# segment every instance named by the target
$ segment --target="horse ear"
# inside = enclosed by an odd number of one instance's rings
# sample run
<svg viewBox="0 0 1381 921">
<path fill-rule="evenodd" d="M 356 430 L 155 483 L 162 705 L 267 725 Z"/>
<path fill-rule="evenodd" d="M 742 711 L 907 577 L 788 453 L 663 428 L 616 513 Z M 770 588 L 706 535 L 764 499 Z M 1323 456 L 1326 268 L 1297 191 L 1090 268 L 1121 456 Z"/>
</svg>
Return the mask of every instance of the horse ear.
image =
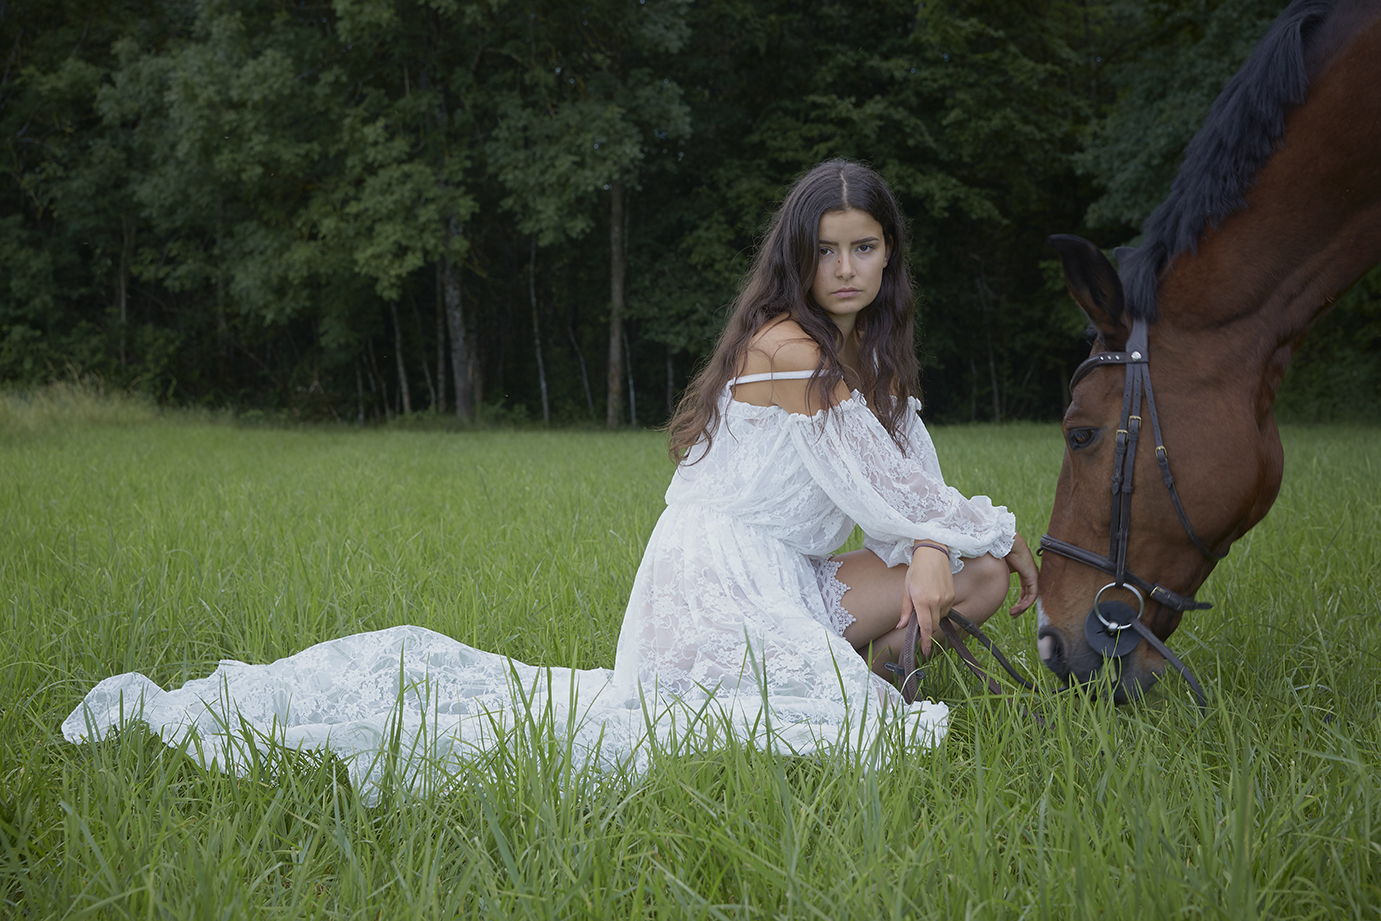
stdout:
<svg viewBox="0 0 1381 921">
<path fill-rule="evenodd" d="M 1125 337 L 1127 330 L 1123 327 L 1124 305 L 1124 294 L 1119 276 L 1101 250 L 1088 241 L 1074 235 L 1054 235 L 1049 238 L 1050 243 L 1060 254 L 1067 287 L 1071 295 L 1108 344 Z"/>
</svg>

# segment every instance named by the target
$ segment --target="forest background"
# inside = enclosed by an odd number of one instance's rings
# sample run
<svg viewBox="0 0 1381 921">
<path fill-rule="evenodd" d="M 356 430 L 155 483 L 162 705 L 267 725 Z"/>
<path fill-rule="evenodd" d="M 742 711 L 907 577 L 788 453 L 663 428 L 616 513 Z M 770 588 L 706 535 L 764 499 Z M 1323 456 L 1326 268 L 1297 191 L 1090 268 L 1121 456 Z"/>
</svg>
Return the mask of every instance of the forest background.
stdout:
<svg viewBox="0 0 1381 921">
<path fill-rule="evenodd" d="M 1182 150 L 1218 92 L 1283 6 L 1279 0 L 988 0 L 984 2 L 736 0 L 0 0 L 0 385 L 30 387 L 72 376 L 143 391 L 163 403 L 220 407 L 304 420 L 372 421 L 399 417 L 659 424 L 712 344 L 769 213 L 795 174 L 831 155 L 865 159 L 888 177 L 911 220 L 919 306 L 918 340 L 929 416 L 945 421 L 1055 418 L 1065 408 L 1067 374 L 1087 348 L 1045 236 L 1075 231 L 1106 247 L 1129 242 L 1169 186 Z M 1381 274 L 1373 272 L 1333 307 L 1297 358 L 1277 404 L 1286 418 L 1381 419 Z"/>
</svg>

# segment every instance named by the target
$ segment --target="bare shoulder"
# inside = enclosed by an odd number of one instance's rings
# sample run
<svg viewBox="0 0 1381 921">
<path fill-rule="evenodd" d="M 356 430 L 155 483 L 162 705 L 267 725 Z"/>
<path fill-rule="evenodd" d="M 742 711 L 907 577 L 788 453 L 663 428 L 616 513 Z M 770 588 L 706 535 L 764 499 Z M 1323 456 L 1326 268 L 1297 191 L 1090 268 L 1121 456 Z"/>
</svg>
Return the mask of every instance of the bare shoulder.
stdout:
<svg viewBox="0 0 1381 921">
<path fill-rule="evenodd" d="M 813 371 L 819 366 L 821 357 L 819 347 L 794 320 L 783 318 L 766 325 L 757 331 L 750 342 L 740 374 L 751 374 L 773 372 Z"/>
<path fill-rule="evenodd" d="M 795 321 L 784 318 L 765 326 L 756 333 L 750 342 L 739 375 L 772 373 L 813 372 L 821 365 L 821 349 Z M 823 395 L 807 380 L 798 378 L 761 381 L 737 385 L 733 388 L 735 400 L 760 406 L 777 405 L 793 413 L 810 414 L 848 397 L 848 391 L 841 381 L 833 395 Z"/>
</svg>

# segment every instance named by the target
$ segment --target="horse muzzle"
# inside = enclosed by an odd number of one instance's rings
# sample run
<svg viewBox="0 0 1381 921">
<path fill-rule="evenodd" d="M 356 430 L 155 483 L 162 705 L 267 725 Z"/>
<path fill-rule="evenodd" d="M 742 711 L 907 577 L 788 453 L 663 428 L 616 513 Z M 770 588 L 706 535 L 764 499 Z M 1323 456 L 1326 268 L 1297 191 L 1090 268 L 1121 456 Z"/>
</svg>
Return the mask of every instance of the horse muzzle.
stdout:
<svg viewBox="0 0 1381 921">
<path fill-rule="evenodd" d="M 1085 616 L 1080 637 L 1072 637 L 1065 631 L 1051 625 L 1042 613 L 1038 637 L 1038 650 L 1044 664 L 1063 680 L 1064 686 L 1109 683 L 1114 700 L 1120 704 L 1137 699 L 1159 679 L 1160 675 L 1146 660 L 1146 645 L 1133 625 L 1144 611 L 1144 600 L 1136 589 L 1130 589 L 1139 604 L 1137 608 L 1123 601 L 1102 599 L 1111 584 L 1098 591 L 1092 607 Z"/>
</svg>

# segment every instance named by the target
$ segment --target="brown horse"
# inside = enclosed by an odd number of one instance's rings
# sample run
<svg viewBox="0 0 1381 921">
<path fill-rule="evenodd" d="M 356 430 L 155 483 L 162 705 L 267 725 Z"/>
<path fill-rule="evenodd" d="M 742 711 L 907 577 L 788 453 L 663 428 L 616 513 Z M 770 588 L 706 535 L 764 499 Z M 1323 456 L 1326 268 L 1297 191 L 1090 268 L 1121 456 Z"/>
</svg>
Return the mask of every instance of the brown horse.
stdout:
<svg viewBox="0 0 1381 921">
<path fill-rule="evenodd" d="M 1163 640 L 1177 628 L 1184 610 L 1205 606 L 1192 598 L 1229 546 L 1263 518 L 1278 495 L 1284 458 L 1271 406 L 1290 359 L 1313 324 L 1337 296 L 1381 259 L 1381 0 L 1296 0 L 1278 19 L 1242 70 L 1229 83 L 1187 151 L 1170 196 L 1147 220 L 1139 250 L 1120 250 L 1121 278 L 1098 249 L 1077 237 L 1056 237 L 1069 290 L 1092 324 L 1092 358 L 1080 368 L 1063 423 L 1066 450 L 1045 545 L 1040 590 L 1038 647 L 1044 663 L 1065 681 L 1087 681 L 1108 659 L 1117 701 L 1137 697 L 1165 671 L 1166 661 L 1149 640 L 1116 629 L 1139 611 L 1146 630 Z"/>
</svg>

